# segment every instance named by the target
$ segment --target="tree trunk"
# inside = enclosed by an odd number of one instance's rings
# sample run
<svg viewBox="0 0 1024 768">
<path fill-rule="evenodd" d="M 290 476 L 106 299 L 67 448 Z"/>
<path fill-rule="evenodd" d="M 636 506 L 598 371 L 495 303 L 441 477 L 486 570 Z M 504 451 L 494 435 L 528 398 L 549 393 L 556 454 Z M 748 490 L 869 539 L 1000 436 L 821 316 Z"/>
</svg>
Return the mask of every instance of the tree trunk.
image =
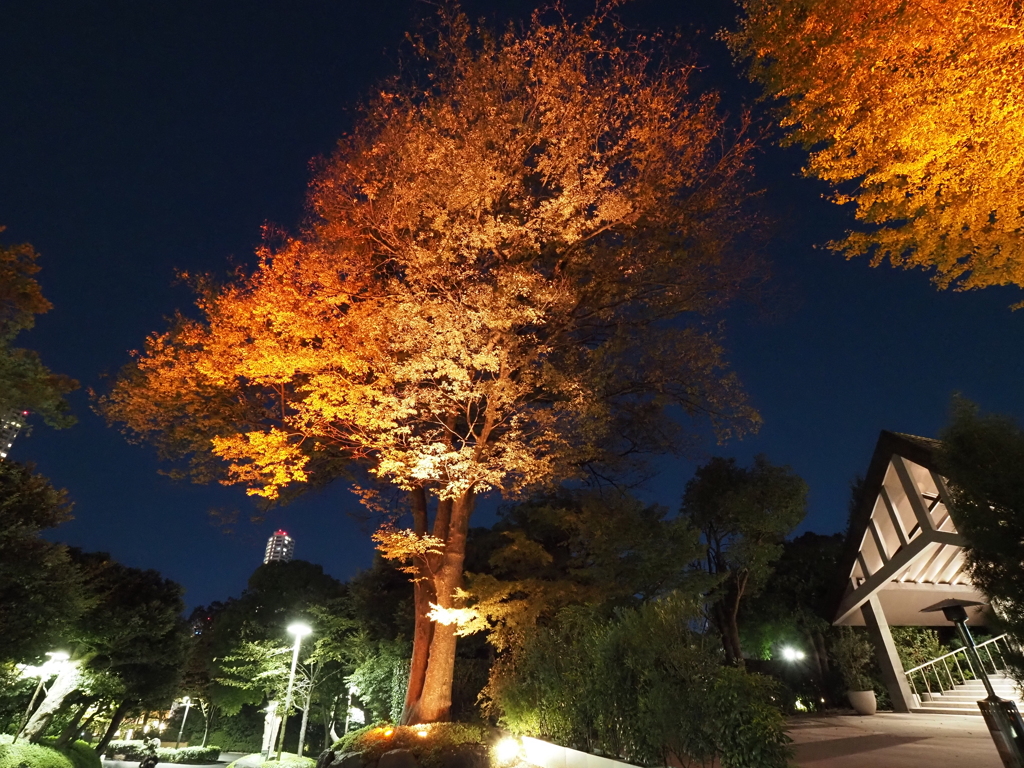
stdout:
<svg viewBox="0 0 1024 768">
<path fill-rule="evenodd" d="M 201 747 L 206 747 L 210 728 L 210 722 L 213 716 L 214 706 L 208 702 L 202 710 L 204 717 L 204 730 Z"/>
<path fill-rule="evenodd" d="M 429 723 L 449 720 L 450 715 L 452 683 L 454 671 L 456 644 L 455 626 L 437 624 L 433 629 L 422 693 L 414 709 L 417 722 Z M 448 527 L 441 564 L 434 578 L 437 605 L 443 608 L 454 608 L 454 590 L 461 586 L 469 521 L 475 504 L 475 493 L 469 490 L 450 505 L 451 516 Z M 442 511 L 440 505 L 435 526 L 436 531 L 441 520 Z"/>
<path fill-rule="evenodd" d="M 131 704 L 130 700 L 125 700 L 120 703 L 111 717 L 111 721 L 104 735 L 95 748 L 97 754 L 102 755 L 107 746 L 120 726 Z"/>
<path fill-rule="evenodd" d="M 96 699 L 95 697 L 88 697 L 81 704 L 75 714 L 59 736 L 53 746 L 56 748 L 61 749 L 73 740 L 75 733 L 78 731 L 79 725 L 86 712 Z"/>
<path fill-rule="evenodd" d="M 296 754 L 302 758 L 308 719 L 308 714 L 311 702 L 312 694 L 312 688 L 308 691 L 304 705 L 300 728 L 297 752 Z"/>
<path fill-rule="evenodd" d="M 415 618 L 412 655 L 406 694 L 401 719 L 402 724 L 407 725 L 419 722 L 418 704 L 423 690 L 431 641 L 434 629 L 433 623 L 428 617 L 431 602 L 436 600 L 436 593 L 430 577 L 429 564 L 426 558 L 414 558 L 417 573 L 413 582 L 414 592 L 414 614 Z M 419 486 L 410 493 L 410 504 L 413 516 L 413 530 L 418 535 L 427 534 L 427 499 L 425 489 Z M 440 502 L 433 535 L 438 536 L 441 525 L 447 530 L 450 513 L 450 502 Z"/>
<path fill-rule="evenodd" d="M 732 613 L 728 596 L 714 605 L 712 612 L 714 623 L 721 637 L 727 664 L 740 667 L 744 666 L 737 625 Z"/>
<path fill-rule="evenodd" d="M 60 709 L 67 696 L 77 689 L 80 677 L 78 665 L 72 662 L 67 662 L 62 665 L 61 669 L 42 702 L 33 713 L 23 732 L 25 738 L 31 742 L 38 742 L 45 734 L 54 716 Z"/>
</svg>

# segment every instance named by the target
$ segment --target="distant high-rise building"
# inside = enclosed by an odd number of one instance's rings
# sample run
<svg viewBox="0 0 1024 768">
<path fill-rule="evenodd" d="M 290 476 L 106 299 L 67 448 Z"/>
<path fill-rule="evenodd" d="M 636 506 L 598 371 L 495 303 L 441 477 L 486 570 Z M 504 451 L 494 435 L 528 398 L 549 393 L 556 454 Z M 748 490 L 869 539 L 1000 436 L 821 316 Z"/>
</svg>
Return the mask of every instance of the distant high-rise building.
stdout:
<svg viewBox="0 0 1024 768">
<path fill-rule="evenodd" d="M 288 562 L 293 558 L 295 545 L 293 540 L 284 530 L 277 530 L 268 540 L 264 560 L 264 564 L 272 562 Z"/>
<path fill-rule="evenodd" d="M 12 411 L 0 417 L 0 462 L 6 458 L 15 438 L 19 432 L 25 425 L 28 411 Z"/>
</svg>

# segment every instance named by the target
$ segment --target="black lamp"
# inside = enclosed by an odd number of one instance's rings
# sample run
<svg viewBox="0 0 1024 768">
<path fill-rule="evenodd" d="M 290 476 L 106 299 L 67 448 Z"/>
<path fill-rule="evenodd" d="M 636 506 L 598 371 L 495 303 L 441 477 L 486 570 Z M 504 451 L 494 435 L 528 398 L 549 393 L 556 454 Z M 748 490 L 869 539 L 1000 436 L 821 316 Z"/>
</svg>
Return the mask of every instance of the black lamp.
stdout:
<svg viewBox="0 0 1024 768">
<path fill-rule="evenodd" d="M 977 702 L 1005 768 L 1024 768 L 1024 722 L 1014 702 L 997 696 L 977 652 L 975 643 L 966 623 L 968 619 L 966 607 L 986 605 L 977 601 L 947 599 L 926 608 L 920 612 L 943 612 L 945 618 L 956 625 L 965 644 L 967 652 L 979 674 L 988 694 L 987 698 Z"/>
</svg>

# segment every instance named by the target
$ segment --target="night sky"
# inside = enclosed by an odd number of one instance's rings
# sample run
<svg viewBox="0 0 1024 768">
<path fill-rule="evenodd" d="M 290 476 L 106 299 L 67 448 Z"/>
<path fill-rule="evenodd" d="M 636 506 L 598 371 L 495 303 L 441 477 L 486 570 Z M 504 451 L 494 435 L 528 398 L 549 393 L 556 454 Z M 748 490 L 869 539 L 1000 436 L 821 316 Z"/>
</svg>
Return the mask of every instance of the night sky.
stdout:
<svg viewBox="0 0 1024 768">
<path fill-rule="evenodd" d="M 175 280 L 176 270 L 223 272 L 250 259 L 264 221 L 295 229 L 301 219 L 311 159 L 329 153 L 374 82 L 393 72 L 404 36 L 431 7 L 411 0 L 246 2 L 49 2 L 8 0 L 0 5 L 0 218 L 5 243 L 30 241 L 41 254 L 40 283 L 55 308 L 17 343 L 38 350 L 51 369 L 76 377 L 84 386 L 72 398 L 79 425 L 59 432 L 37 423 L 30 435 L 17 438 L 10 458 L 34 463 L 75 501 L 75 519 L 50 537 L 87 549 L 108 551 L 125 564 L 156 569 L 185 585 L 190 606 L 238 594 L 261 559 L 267 535 L 280 526 L 296 538 L 298 555 L 343 580 L 370 563 L 369 528 L 354 497 L 339 485 L 250 523 L 253 506 L 240 488 L 194 486 L 162 477 L 152 448 L 131 445 L 90 411 L 86 388 L 103 388 L 102 375 L 114 373 L 170 313 L 190 305 L 190 292 Z M 758 180 L 778 230 L 769 251 L 773 274 L 769 295 L 757 305 L 737 306 L 725 317 L 730 358 L 765 423 L 754 438 L 705 450 L 746 460 L 759 452 L 793 467 L 810 485 L 810 513 L 801 529 L 831 533 L 844 529 L 849 481 L 865 469 L 880 429 L 934 436 L 945 422 L 950 396 L 958 390 L 988 410 L 1023 416 L 1024 313 L 1008 309 L 1020 297 L 1012 290 L 957 293 L 935 291 L 926 274 L 848 261 L 816 246 L 842 234 L 848 213 L 822 200 L 823 186 L 798 176 L 802 153 L 766 146 L 759 158 Z M 627 23 L 702 31 L 703 82 L 716 84 L 733 110 L 754 93 L 709 34 L 733 17 L 730 4 L 636 0 L 622 12 Z M 695 463 L 671 460 L 642 493 L 674 509 Z M 469 13 L 503 21 L 524 17 L 530 2 L 467 3 Z M 214 508 L 241 513 L 229 533 L 209 513 Z M 477 522 L 486 524 L 494 513 L 485 508 Z"/>
</svg>

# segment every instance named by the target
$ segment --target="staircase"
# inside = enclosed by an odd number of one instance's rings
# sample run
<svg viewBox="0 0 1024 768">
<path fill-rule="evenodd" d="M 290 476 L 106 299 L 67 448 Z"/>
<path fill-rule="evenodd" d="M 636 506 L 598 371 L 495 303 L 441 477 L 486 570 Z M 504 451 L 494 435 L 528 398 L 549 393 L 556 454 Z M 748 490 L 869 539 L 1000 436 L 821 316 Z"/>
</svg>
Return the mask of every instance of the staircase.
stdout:
<svg viewBox="0 0 1024 768">
<path fill-rule="evenodd" d="M 987 697 L 987 693 L 982 682 L 977 679 L 972 679 L 944 692 L 931 694 L 931 700 L 921 702 L 920 706 L 912 709 L 913 713 L 975 715 L 981 717 L 981 712 L 976 702 Z M 1013 680 L 1001 671 L 997 673 L 989 673 L 989 678 L 997 695 L 1005 699 L 1010 699 L 1016 702 L 1018 709 L 1024 712 L 1024 701 Z"/>
</svg>

